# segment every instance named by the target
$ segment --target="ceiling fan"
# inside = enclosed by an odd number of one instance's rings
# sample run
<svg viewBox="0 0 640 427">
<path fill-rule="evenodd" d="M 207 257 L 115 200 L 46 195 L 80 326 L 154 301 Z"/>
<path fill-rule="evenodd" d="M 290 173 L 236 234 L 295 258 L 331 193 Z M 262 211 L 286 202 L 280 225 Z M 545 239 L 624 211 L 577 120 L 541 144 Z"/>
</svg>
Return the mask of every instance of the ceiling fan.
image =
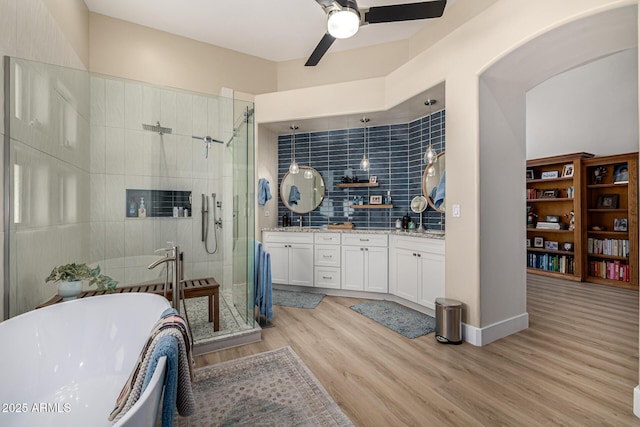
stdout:
<svg viewBox="0 0 640 427">
<path fill-rule="evenodd" d="M 447 0 L 440 0 L 403 4 L 374 7 L 367 9 L 359 9 L 356 0 L 315 0 L 323 9 L 327 15 L 327 31 L 305 64 L 305 66 L 315 66 L 337 38 L 348 38 L 355 35 L 361 25 L 392 22 L 433 18 L 442 17 Z"/>
</svg>

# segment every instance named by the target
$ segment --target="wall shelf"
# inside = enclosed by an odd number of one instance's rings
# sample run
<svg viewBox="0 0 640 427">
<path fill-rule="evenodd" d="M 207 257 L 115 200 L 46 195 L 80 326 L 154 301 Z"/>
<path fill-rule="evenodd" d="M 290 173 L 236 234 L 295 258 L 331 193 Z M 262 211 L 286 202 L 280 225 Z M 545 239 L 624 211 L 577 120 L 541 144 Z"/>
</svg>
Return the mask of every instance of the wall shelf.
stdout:
<svg viewBox="0 0 640 427">
<path fill-rule="evenodd" d="M 360 183 L 343 183 L 337 184 L 337 188 L 356 188 L 375 187 L 379 187 L 379 183 L 377 182 L 375 183 L 364 182 Z"/>
<path fill-rule="evenodd" d="M 392 209 L 394 205 L 384 205 L 382 204 L 378 205 L 374 205 L 367 204 L 363 205 L 351 205 L 350 208 L 355 209 Z"/>
</svg>

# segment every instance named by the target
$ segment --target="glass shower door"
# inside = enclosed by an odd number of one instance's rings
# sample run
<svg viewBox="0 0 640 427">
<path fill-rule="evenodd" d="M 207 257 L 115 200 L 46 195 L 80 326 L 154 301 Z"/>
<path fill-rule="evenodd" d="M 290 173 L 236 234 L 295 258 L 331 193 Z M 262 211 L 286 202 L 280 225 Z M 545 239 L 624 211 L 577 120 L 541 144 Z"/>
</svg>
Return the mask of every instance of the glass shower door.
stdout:
<svg viewBox="0 0 640 427">
<path fill-rule="evenodd" d="M 253 284 L 254 256 L 253 243 L 255 238 L 254 225 L 255 202 L 254 175 L 254 131 L 253 104 L 249 102 L 234 100 L 234 111 L 235 123 L 239 123 L 235 128 L 235 136 L 231 145 L 233 154 L 233 262 L 233 302 L 245 322 L 249 325 L 253 325 L 254 313 L 254 291 Z"/>
</svg>

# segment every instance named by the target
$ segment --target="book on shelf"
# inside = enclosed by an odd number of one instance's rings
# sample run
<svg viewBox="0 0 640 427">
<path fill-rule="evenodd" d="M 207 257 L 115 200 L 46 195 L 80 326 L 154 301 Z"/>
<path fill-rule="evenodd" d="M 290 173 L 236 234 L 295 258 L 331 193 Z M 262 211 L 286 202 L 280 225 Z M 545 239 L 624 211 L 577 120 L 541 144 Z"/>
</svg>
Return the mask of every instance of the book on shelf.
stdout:
<svg viewBox="0 0 640 427">
<path fill-rule="evenodd" d="M 534 253 L 532 252 L 527 254 L 527 267 L 530 268 L 566 274 L 573 274 L 575 270 L 575 261 L 573 256 L 544 253 Z"/>
<path fill-rule="evenodd" d="M 555 222 L 538 221 L 536 225 L 537 230 L 538 229 L 551 229 L 556 230 L 567 229 L 567 225 L 563 223 Z"/>
<path fill-rule="evenodd" d="M 601 261 L 590 261 L 589 264 L 588 272 L 590 276 L 598 277 L 604 279 L 628 282 L 630 281 L 629 272 L 629 265 L 622 261 L 617 260 L 615 261 L 609 261 L 603 260 Z"/>
<path fill-rule="evenodd" d="M 623 239 L 605 239 L 587 238 L 587 252 L 590 254 L 601 255 L 618 256 L 629 258 L 629 240 Z"/>
</svg>

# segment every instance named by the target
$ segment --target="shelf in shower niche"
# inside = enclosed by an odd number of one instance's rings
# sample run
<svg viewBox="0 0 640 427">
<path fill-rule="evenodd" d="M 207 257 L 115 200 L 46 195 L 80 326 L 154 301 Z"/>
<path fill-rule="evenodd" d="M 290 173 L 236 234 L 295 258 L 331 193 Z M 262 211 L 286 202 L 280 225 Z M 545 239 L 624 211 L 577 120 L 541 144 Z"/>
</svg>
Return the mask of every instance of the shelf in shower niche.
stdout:
<svg viewBox="0 0 640 427">
<path fill-rule="evenodd" d="M 125 217 L 133 219 L 145 219 L 138 216 L 139 205 L 142 198 L 144 201 L 147 218 L 173 218 L 173 207 L 188 209 L 190 214 L 187 218 L 191 218 L 192 216 L 190 199 L 191 191 L 177 190 L 161 190 L 139 189 L 126 189 L 125 210 Z M 185 218 L 183 215 L 175 218 Z"/>
<path fill-rule="evenodd" d="M 380 184 L 378 182 L 374 183 L 367 182 L 363 182 L 361 183 L 343 183 L 337 184 L 337 188 L 354 188 L 373 187 L 378 187 Z"/>
</svg>

